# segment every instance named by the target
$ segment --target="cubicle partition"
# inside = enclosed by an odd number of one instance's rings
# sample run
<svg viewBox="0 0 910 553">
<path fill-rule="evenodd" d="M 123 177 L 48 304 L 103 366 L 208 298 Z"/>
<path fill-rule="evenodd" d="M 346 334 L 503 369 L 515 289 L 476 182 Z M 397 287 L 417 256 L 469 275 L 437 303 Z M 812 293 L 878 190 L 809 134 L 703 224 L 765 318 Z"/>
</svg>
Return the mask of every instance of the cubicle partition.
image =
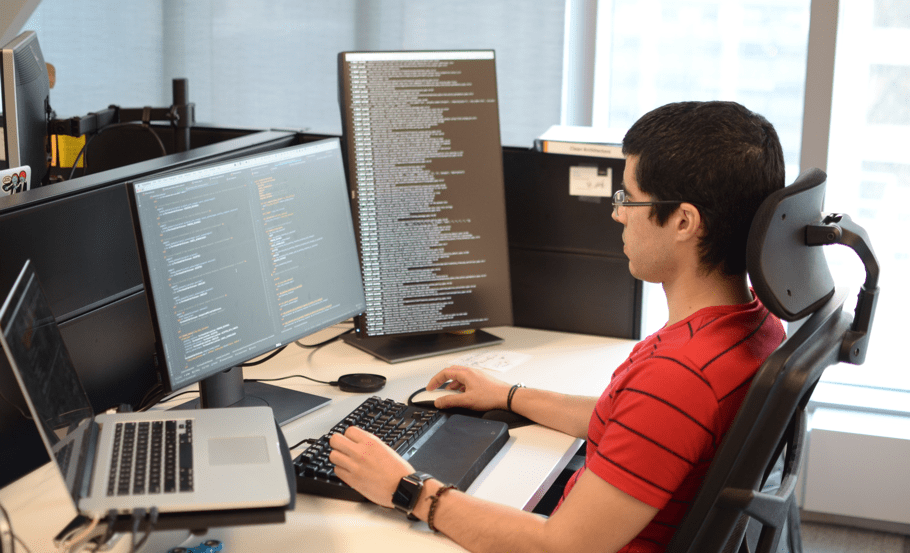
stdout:
<svg viewBox="0 0 910 553">
<path fill-rule="evenodd" d="M 250 131 L 193 127 L 195 149 L 118 167 L 0 199 L 0 290 L 9 290 L 25 259 L 32 259 L 75 365 L 96 413 L 121 404 L 138 405 L 156 383 L 154 336 L 145 295 L 124 184 L 133 179 L 160 172 L 321 139 L 326 136 L 285 131 Z M 610 197 L 569 193 L 571 168 L 584 167 L 610 176 L 612 189 L 621 183 L 623 160 L 556 155 L 515 148 L 503 148 L 510 261 L 515 326 L 626 338 L 639 338 L 642 284 L 631 277 L 622 251 L 621 226 L 612 220 Z M 14 442 L 19 455 L 0 455 L 0 488 L 48 460 L 33 424 L 18 411 L 25 408 L 4 356 L 0 356 L 0 443 L 5 451 Z M 153 150 L 158 146 L 147 143 L 140 149 Z M 107 159 L 104 166 L 116 166 L 116 160 Z"/>
<path fill-rule="evenodd" d="M 642 283 L 630 275 L 627 259 L 623 252 L 622 226 L 612 219 L 612 192 L 621 187 L 624 159 L 544 153 L 535 150 L 505 147 L 503 152 L 514 320 L 516 326 L 634 339 L 640 339 L 642 292 Z"/>
</svg>

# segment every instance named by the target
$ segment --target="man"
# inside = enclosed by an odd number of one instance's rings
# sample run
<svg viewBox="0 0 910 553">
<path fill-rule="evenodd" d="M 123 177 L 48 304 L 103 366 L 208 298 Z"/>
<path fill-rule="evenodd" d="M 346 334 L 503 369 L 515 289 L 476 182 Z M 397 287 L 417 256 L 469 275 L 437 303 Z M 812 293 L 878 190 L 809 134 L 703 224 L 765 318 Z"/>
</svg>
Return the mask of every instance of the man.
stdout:
<svg viewBox="0 0 910 553">
<path fill-rule="evenodd" d="M 445 384 L 465 392 L 437 399 L 436 407 L 508 408 L 539 423 L 586 440 L 586 463 L 568 482 L 561 502 L 549 518 L 490 503 L 447 488 L 442 481 L 426 480 L 413 514 L 471 551 L 663 551 L 683 517 L 743 399 L 756 370 L 784 339 L 782 324 L 761 305 L 748 288 L 745 263 L 746 238 L 753 215 L 764 198 L 785 185 L 783 155 L 776 132 L 767 120 L 732 102 L 686 102 L 663 106 L 643 116 L 627 133 L 622 144 L 626 162 L 623 189 L 615 193 L 613 218 L 624 226 L 623 240 L 631 274 L 642 280 L 663 284 L 670 318 L 664 327 L 637 345 L 598 399 L 509 386 L 480 371 L 451 366 L 430 379 L 428 390 Z M 415 471 L 372 435 L 354 427 L 330 439 L 338 476 L 376 503 L 389 507 L 401 480 Z"/>
</svg>

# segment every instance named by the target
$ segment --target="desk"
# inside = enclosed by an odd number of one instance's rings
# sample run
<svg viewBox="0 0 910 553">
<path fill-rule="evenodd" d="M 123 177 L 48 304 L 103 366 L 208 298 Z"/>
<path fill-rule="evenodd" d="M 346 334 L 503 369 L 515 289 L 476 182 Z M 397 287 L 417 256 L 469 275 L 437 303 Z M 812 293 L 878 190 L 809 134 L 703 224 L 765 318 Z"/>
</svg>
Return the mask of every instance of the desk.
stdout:
<svg viewBox="0 0 910 553">
<path fill-rule="evenodd" d="M 157 553 L 178 545 L 197 545 L 204 539 L 218 539 L 225 543 L 225 553 L 263 551 L 390 551 L 394 550 L 455 551 L 463 550 L 445 537 L 431 533 L 424 522 L 409 522 L 399 513 L 374 505 L 298 494 L 295 511 L 287 513 L 286 524 L 211 529 L 205 536 L 187 536 L 186 532 L 156 532 L 142 550 Z M 489 348 L 529 354 L 531 359 L 497 376 L 507 381 L 573 394 L 599 395 L 608 383 L 614 369 L 625 359 L 635 342 L 628 340 L 510 327 L 496 327 L 489 331 L 505 339 L 504 343 Z M 511 430 L 511 438 L 467 491 L 473 495 L 526 510 L 532 509 L 580 445 L 580 440 L 534 425 Z M 387 386 L 375 394 L 402 401 L 463 353 L 456 353 L 398 364 L 388 364 L 339 341 L 312 351 L 292 345 L 264 365 L 245 369 L 245 377 L 267 379 L 299 374 L 327 382 L 350 372 L 380 373 L 388 378 Z M 12 528 L 33 553 L 55 551 L 51 538 L 75 516 L 58 473 L 48 464 L 0 491 L 0 500 L 11 516 Z M 364 400 L 366 395 L 341 392 L 336 388 L 296 378 L 279 382 L 283 386 L 332 398 L 331 404 L 282 427 L 289 444 L 322 435 Z M 303 341 L 315 343 L 332 334 L 331 328 Z M 127 538 L 116 545 L 113 551 L 129 551 Z"/>
</svg>

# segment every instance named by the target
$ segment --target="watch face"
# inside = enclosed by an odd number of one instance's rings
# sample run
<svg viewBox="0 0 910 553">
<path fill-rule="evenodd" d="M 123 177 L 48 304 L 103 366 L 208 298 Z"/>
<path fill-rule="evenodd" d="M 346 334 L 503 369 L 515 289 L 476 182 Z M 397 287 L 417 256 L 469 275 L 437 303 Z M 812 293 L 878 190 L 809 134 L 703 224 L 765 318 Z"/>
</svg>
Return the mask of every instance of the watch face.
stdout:
<svg viewBox="0 0 910 553">
<path fill-rule="evenodd" d="M 392 502 L 395 508 L 408 514 L 412 512 L 422 489 L 425 481 L 432 477 L 429 474 L 417 472 L 401 479 L 397 488 L 392 497 Z"/>
</svg>

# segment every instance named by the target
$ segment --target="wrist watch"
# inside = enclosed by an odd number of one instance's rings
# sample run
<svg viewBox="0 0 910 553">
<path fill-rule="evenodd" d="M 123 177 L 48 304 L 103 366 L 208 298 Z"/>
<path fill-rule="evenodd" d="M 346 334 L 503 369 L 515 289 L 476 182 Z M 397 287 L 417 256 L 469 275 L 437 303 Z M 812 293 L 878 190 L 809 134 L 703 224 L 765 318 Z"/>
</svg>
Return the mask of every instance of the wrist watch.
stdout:
<svg viewBox="0 0 910 553">
<path fill-rule="evenodd" d="M 404 477 L 400 481 L 397 488 L 392 497 L 392 502 L 395 509 L 404 513 L 410 518 L 413 517 L 412 513 L 416 505 L 417 501 L 424 486 L 424 482 L 433 477 L 429 474 L 420 472 L 416 472 L 412 474 Z"/>
</svg>

